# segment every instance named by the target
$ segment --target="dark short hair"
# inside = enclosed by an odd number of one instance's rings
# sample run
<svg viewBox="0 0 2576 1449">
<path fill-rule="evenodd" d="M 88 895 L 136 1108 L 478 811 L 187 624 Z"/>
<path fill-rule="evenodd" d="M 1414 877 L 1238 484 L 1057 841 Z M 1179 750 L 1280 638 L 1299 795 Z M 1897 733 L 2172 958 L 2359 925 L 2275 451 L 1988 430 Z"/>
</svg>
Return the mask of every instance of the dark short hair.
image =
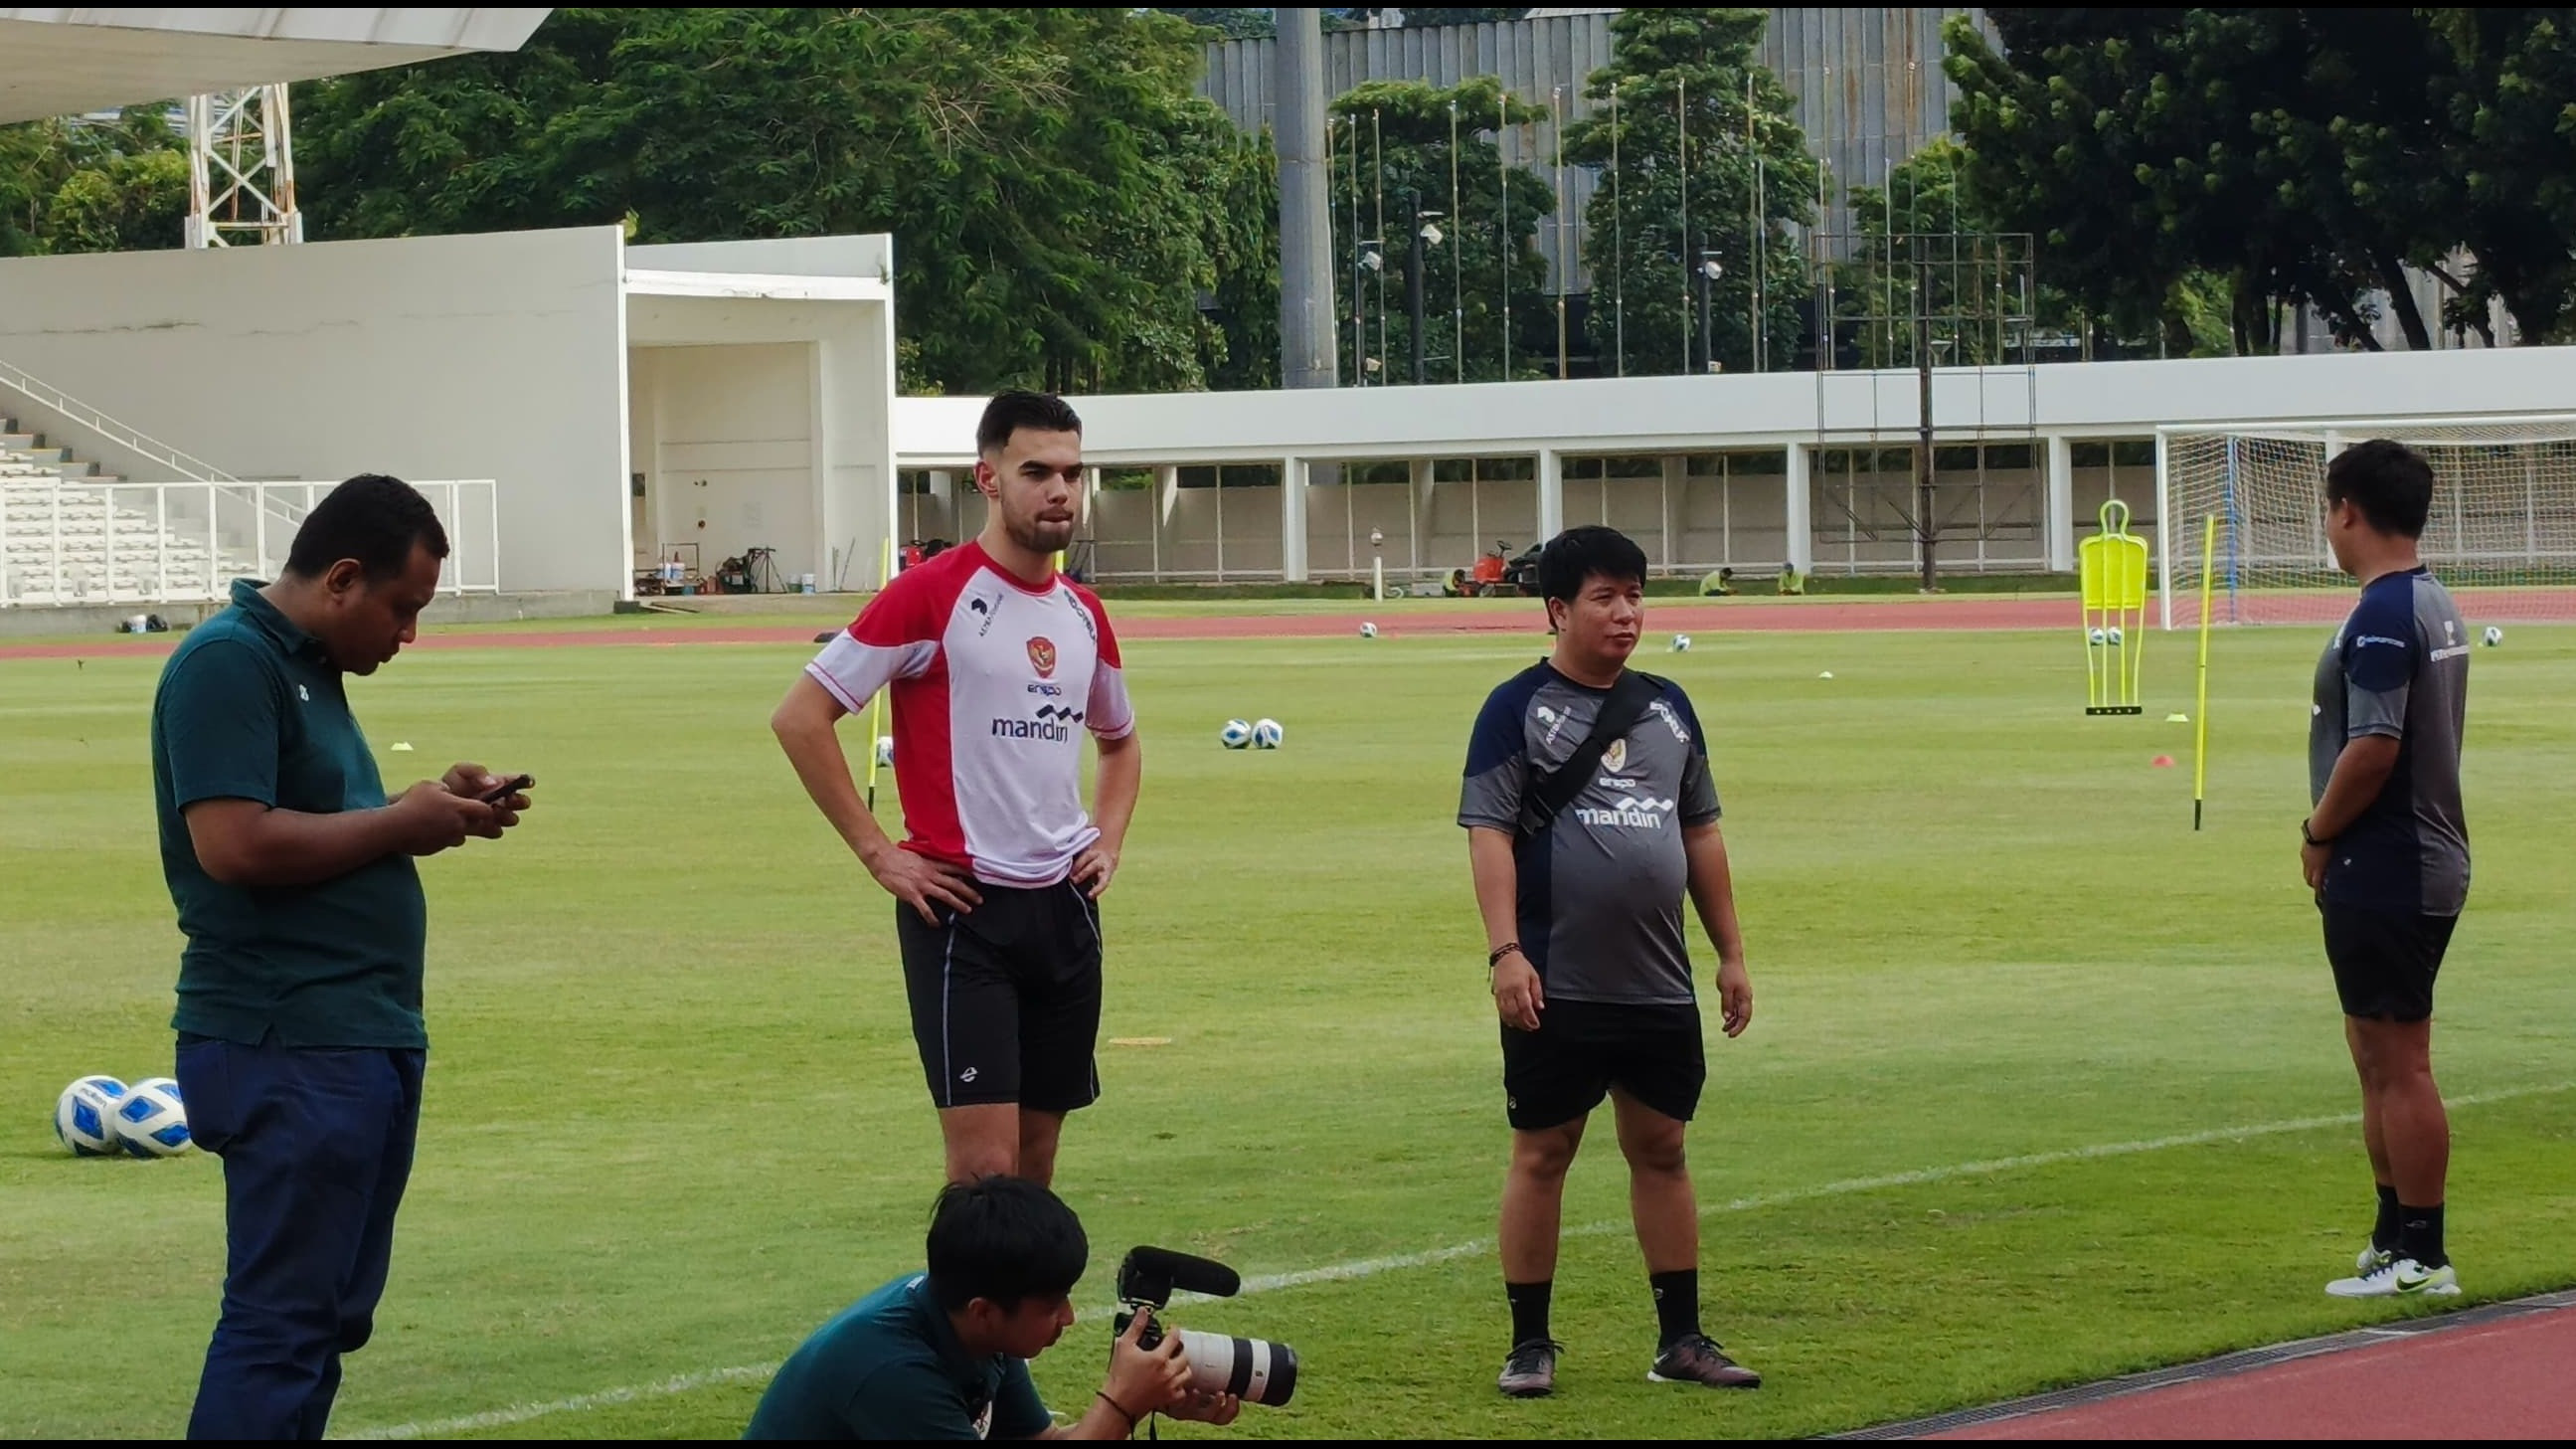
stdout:
<svg viewBox="0 0 2576 1449">
<path fill-rule="evenodd" d="M 432 557 L 443 560 L 449 555 L 449 540 L 428 498 L 401 480 L 385 475 L 365 474 L 346 479 L 311 509 L 297 531 L 285 566 L 288 573 L 307 579 L 319 578 L 343 558 L 358 561 L 369 583 L 381 583 L 400 576 L 407 569 L 415 545 L 426 548 Z"/>
<path fill-rule="evenodd" d="M 1020 429 L 1080 433 L 1083 427 L 1077 413 L 1059 396 L 1027 391 L 1003 391 L 992 398 L 979 421 L 976 439 L 979 454 L 1004 448 L 1013 434 Z"/>
<path fill-rule="evenodd" d="M 2377 532 L 2419 539 L 2425 528 L 2431 504 L 2434 482 L 2431 467 L 2420 454 L 2403 444 L 2389 439 L 2373 439 L 2348 448 L 2332 459 L 2326 474 L 2326 497 L 2329 502 L 2351 501 Z"/>
<path fill-rule="evenodd" d="M 1621 532 L 1603 525 L 1585 525 L 1568 529 L 1551 539 L 1540 552 L 1536 567 L 1539 590 L 1545 600 L 1572 603 L 1582 592 L 1588 579 L 1599 576 L 1622 582 L 1644 583 L 1648 565 L 1642 548 Z"/>
<path fill-rule="evenodd" d="M 938 1196 L 926 1242 L 929 1292 L 944 1311 L 958 1311 L 978 1297 L 1009 1310 L 1028 1297 L 1069 1295 L 1087 1265 L 1088 1241 L 1076 1214 L 1046 1187 L 1029 1180 L 995 1174 L 970 1183 L 949 1184 Z"/>
</svg>

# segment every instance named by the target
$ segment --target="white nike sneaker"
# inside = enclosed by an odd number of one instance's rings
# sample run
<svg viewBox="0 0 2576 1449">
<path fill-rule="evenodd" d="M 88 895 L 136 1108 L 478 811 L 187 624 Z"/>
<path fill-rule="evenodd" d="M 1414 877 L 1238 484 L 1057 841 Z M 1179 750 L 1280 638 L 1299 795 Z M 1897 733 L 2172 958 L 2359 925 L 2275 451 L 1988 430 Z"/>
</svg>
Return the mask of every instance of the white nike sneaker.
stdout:
<svg viewBox="0 0 2576 1449">
<path fill-rule="evenodd" d="M 2427 1270 L 2412 1259 L 2393 1259 L 2356 1277 L 2334 1280 L 2325 1286 L 2327 1295 L 2345 1298 L 2369 1298 L 2395 1296 L 2449 1297 L 2460 1293 L 2455 1271 L 2449 1264 Z"/>
<path fill-rule="evenodd" d="M 2373 1245 L 2364 1248 L 2356 1257 L 2356 1273 L 2366 1276 L 2396 1261 L 2393 1251 L 2381 1249 Z"/>
</svg>

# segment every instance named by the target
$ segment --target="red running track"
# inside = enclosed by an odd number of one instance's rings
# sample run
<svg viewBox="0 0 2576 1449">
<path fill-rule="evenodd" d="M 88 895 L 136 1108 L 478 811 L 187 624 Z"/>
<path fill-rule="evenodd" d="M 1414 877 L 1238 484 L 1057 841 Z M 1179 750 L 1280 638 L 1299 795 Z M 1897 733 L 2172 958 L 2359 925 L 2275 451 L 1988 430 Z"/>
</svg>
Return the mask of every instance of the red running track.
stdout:
<svg viewBox="0 0 2576 1449">
<path fill-rule="evenodd" d="M 2519 1439 L 2576 1437 L 2576 1309 L 2560 1308 L 2452 1328 L 2429 1327 L 2391 1335 L 2370 1344 L 2216 1377 L 2179 1383 L 1931 1435 L 1942 1439 Z"/>
<path fill-rule="evenodd" d="M 1651 629 L 1718 633 L 1728 629 L 1749 631 L 1996 630 L 2051 628 L 2078 624 L 2078 610 L 2072 598 L 1964 597 L 1955 599 L 1714 604 L 1648 602 L 1647 618 Z M 819 615 L 812 626 L 758 626 L 657 629 L 646 623 L 627 629 L 435 634 L 422 637 L 412 648 L 544 648 L 590 646 L 804 644 L 835 623 Z M 1122 638 L 1148 640 L 1342 637 L 1352 631 L 1355 619 L 1341 615 L 1282 614 L 1199 617 L 1135 617 L 1115 622 Z M 1543 633 L 1543 619 L 1534 600 L 1526 611 L 1462 613 L 1448 618 L 1409 613 L 1381 624 L 1382 636 Z M 89 642 L 0 645 L 0 660 L 161 655 L 174 648 L 177 636 L 122 637 Z"/>
</svg>

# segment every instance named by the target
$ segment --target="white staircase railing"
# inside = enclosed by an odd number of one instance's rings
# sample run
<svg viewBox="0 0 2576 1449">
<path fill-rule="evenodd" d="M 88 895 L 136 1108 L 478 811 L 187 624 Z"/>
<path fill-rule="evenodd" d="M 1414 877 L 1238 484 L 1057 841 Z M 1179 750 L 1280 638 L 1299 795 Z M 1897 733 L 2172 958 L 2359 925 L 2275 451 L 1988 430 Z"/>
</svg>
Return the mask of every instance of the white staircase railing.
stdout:
<svg viewBox="0 0 2576 1449">
<path fill-rule="evenodd" d="M 270 517 L 301 518 L 332 484 L 320 482 L 196 481 L 160 483 L 0 476 L 0 607 L 84 604 L 222 602 L 235 577 L 275 578 L 291 546 L 295 529 L 266 527 Z M 415 481 L 441 520 L 451 543 L 439 590 L 441 594 L 499 593 L 497 483 L 483 479 Z M 234 516 L 245 506 L 252 511 L 247 525 Z"/>
<path fill-rule="evenodd" d="M 255 508 L 265 510 L 270 503 L 259 490 L 201 458 L 166 443 L 68 394 L 10 363 L 0 359 L 0 384 L 140 459 L 176 474 L 178 478 L 209 486 Z M 281 516 L 283 522 L 300 523 L 301 513 Z"/>
</svg>

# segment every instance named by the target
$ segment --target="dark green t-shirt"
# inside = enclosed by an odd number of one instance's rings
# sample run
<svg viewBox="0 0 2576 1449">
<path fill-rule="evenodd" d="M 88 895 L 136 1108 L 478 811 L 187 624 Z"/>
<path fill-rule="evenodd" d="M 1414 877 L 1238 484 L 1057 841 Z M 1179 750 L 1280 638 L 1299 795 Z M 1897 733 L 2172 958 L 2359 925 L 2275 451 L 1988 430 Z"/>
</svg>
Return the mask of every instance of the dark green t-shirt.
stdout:
<svg viewBox="0 0 2576 1449">
<path fill-rule="evenodd" d="M 1030 1439 L 1052 1426 L 1022 1360 L 1004 1356 L 970 1357 L 927 1289 L 926 1276 L 916 1275 L 891 1282 L 863 1298 L 814 1333 L 786 1360 L 764 1394 L 745 1432 L 745 1439 Z"/>
<path fill-rule="evenodd" d="M 342 676 L 317 643 L 263 597 L 255 580 L 233 585 L 232 605 L 190 631 L 162 670 L 150 729 L 163 870 L 185 935 L 173 1025 L 183 1032 L 252 1045 L 269 1036 L 289 1047 L 426 1047 L 421 1014 L 426 905 L 413 859 L 396 853 L 310 887 L 256 888 L 219 884 L 200 867 L 182 811 L 190 804 L 211 799 L 247 799 L 277 809 L 317 815 L 383 807 L 388 800 L 376 763 L 348 706 Z"/>
</svg>

